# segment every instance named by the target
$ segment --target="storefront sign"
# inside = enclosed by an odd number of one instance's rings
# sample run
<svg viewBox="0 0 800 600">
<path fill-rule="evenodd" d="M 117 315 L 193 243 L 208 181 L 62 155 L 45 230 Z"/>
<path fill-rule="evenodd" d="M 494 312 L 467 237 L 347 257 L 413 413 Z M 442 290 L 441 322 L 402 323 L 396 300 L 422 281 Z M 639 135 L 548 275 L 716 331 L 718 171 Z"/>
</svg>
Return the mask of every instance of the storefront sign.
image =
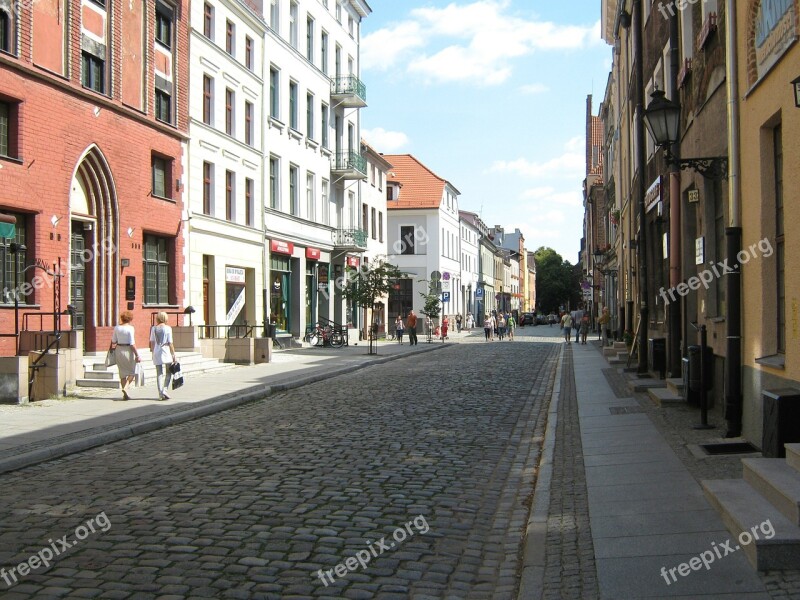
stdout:
<svg viewBox="0 0 800 600">
<path fill-rule="evenodd" d="M 754 74 L 756 78 L 748 83 L 752 85 L 761 79 L 784 54 L 798 37 L 797 26 L 797 17 L 795 11 L 795 0 L 762 0 L 759 5 L 754 18 L 753 38 L 748 42 L 754 46 L 755 56 L 755 73 L 750 72 L 751 80 Z"/>
<path fill-rule="evenodd" d="M 270 248 L 273 253 L 285 254 L 292 255 L 294 248 L 292 243 L 276 240 L 271 240 Z"/>
<path fill-rule="evenodd" d="M 357 257 L 350 256 L 346 257 L 346 266 L 354 268 L 358 268 L 359 264 L 359 258 Z"/>
<path fill-rule="evenodd" d="M 329 281 L 329 266 L 326 264 L 319 264 L 317 270 L 317 275 L 318 289 L 322 290 L 327 288 Z"/>
<path fill-rule="evenodd" d="M 646 212 L 650 212 L 658 203 L 661 199 L 661 177 L 659 176 L 650 186 L 645 195 Z"/>
<path fill-rule="evenodd" d="M 232 325 L 238 316 L 244 306 L 245 302 L 245 288 L 242 288 L 226 316 L 226 322 L 228 325 Z"/>
<path fill-rule="evenodd" d="M 312 260 L 319 260 L 321 255 L 321 251 L 318 249 L 308 247 L 310 248 L 306 248 L 306 258 Z"/>
<path fill-rule="evenodd" d="M 226 279 L 225 279 L 227 283 L 231 283 L 244 284 L 246 283 L 245 273 L 245 269 L 241 268 L 233 267 L 226 267 L 225 274 Z"/>
</svg>

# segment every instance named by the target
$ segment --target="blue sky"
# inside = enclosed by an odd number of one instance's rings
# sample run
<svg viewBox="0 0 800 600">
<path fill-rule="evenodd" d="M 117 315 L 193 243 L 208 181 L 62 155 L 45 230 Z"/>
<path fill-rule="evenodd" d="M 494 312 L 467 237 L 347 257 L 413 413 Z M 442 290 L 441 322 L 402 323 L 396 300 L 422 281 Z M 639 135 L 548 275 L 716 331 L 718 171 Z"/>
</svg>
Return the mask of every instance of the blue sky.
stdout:
<svg viewBox="0 0 800 600">
<path fill-rule="evenodd" d="M 599 37 L 600 0 L 450 0 L 367 0 L 373 11 L 362 23 L 361 76 L 367 87 L 367 107 L 361 111 L 362 136 L 380 153 L 411 153 L 460 191 L 460 208 L 480 213 L 487 224 L 521 229 L 531 251 L 543 245 L 553 247 L 568 261 L 576 263 L 582 228 L 582 185 L 585 169 L 585 115 L 587 94 L 593 94 L 595 115 L 604 93 L 611 63 L 611 49 Z"/>
</svg>

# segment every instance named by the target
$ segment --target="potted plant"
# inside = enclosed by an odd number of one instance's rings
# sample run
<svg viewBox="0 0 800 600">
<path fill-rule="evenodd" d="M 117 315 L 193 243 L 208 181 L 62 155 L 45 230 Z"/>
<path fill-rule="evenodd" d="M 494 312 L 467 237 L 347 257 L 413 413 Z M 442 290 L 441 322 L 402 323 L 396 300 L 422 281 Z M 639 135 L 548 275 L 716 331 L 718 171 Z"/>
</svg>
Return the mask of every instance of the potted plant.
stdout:
<svg viewBox="0 0 800 600">
<path fill-rule="evenodd" d="M 612 224 L 617 225 L 619 224 L 620 217 L 620 213 L 621 214 L 619 209 L 613 209 L 609 214 L 610 220 Z"/>
</svg>

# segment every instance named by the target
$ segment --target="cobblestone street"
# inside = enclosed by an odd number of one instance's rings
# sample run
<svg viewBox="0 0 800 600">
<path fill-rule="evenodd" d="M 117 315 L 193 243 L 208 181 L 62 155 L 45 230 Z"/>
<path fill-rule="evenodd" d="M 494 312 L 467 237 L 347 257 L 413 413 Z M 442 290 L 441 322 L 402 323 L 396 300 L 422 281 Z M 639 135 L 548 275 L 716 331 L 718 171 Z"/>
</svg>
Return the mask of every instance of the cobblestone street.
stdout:
<svg viewBox="0 0 800 600">
<path fill-rule="evenodd" d="M 435 352 L 411 356 L 287 392 L 239 408 L 34 467 L 0 476 L 0 563 L 7 571 L 45 548 L 62 549 L 58 542 L 64 535 L 73 546 L 31 574 L 18 574 L 15 586 L 0 580 L 2 598 L 295 598 L 308 597 L 383 598 L 513 598 L 516 592 L 520 550 L 560 346 L 546 341 L 484 344 L 473 340 Z M 95 518 L 95 532 L 78 528 Z M 107 517 L 107 532 L 99 529 L 101 512 Z"/>
</svg>

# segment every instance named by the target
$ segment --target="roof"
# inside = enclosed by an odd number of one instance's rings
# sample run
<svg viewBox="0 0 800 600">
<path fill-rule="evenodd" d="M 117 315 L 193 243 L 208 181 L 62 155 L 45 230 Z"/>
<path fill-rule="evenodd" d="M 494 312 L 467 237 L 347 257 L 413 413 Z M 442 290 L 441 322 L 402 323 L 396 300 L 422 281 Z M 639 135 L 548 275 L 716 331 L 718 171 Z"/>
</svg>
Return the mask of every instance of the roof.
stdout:
<svg viewBox="0 0 800 600">
<path fill-rule="evenodd" d="M 389 203 L 389 209 L 433 208 L 439 209 L 447 181 L 434 173 L 413 156 L 409 154 L 401 154 L 397 155 L 383 155 L 385 159 L 393 165 L 388 175 L 388 181 L 402 184 L 402 192 L 397 200 Z"/>
</svg>

